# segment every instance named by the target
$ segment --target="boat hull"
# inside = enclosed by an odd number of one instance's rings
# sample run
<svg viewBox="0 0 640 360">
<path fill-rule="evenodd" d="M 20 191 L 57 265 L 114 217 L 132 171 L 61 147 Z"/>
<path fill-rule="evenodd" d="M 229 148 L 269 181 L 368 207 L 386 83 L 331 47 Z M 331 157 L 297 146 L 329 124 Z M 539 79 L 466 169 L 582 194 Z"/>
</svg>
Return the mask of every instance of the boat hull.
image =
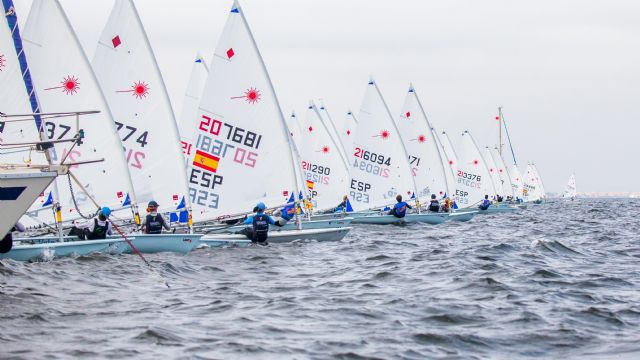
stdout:
<svg viewBox="0 0 640 360">
<path fill-rule="evenodd" d="M 271 243 L 281 243 L 292 242 L 298 240 L 312 240 L 321 242 L 328 241 L 339 241 L 343 239 L 351 229 L 351 227 L 341 227 L 339 228 L 311 229 L 293 230 L 277 230 L 269 232 L 268 241 Z M 211 245 L 213 247 L 225 242 L 239 240 L 243 241 L 243 243 L 248 241 L 245 235 L 238 234 L 214 234 L 203 236 L 200 240 L 201 244 Z"/>
<path fill-rule="evenodd" d="M 204 235 L 200 234 L 136 234 L 131 241 L 136 248 L 142 253 L 149 253 L 170 252 L 186 254 L 194 249 L 199 243 L 200 238 Z M 133 249 L 126 242 L 125 253 L 133 253 Z"/>
<path fill-rule="evenodd" d="M 396 224 L 413 223 L 418 222 L 436 225 L 445 222 L 449 217 L 449 213 L 424 213 L 420 214 L 408 214 L 402 218 L 398 218 L 392 215 L 376 214 L 353 218 L 355 219 L 351 223 L 358 224 Z"/>
<path fill-rule="evenodd" d="M 72 256 L 82 256 L 94 253 L 100 253 L 119 254 L 125 251 L 126 243 L 124 239 L 120 238 L 112 238 L 101 240 L 92 240 L 57 242 L 49 240 L 57 240 L 57 238 L 36 238 L 34 243 L 28 244 L 21 243 L 17 240 L 18 244 L 14 245 L 12 249 L 8 253 L 0 254 L 0 259 L 8 258 L 19 261 L 39 261 L 50 260 L 54 258 Z"/>
<path fill-rule="evenodd" d="M 311 221 L 303 220 L 302 223 L 302 229 L 316 229 L 335 228 L 346 227 L 350 225 L 353 219 L 352 217 L 342 218 L 315 219 L 313 216 Z M 238 226 L 226 227 L 221 227 L 218 231 L 216 228 L 204 229 L 209 233 L 234 233 L 248 226 L 249 225 L 236 225 Z M 270 225 L 270 231 L 291 230 L 296 230 L 297 227 L 295 221 L 292 220 L 283 226 L 279 227 L 274 225 Z"/>
<path fill-rule="evenodd" d="M 480 211 L 477 210 L 461 210 L 463 211 L 458 211 L 451 213 L 450 214 L 450 220 L 453 221 L 462 222 L 466 222 L 472 220 L 475 215 Z"/>
<path fill-rule="evenodd" d="M 494 206 L 496 205 L 492 205 L 486 210 L 478 210 L 478 213 L 483 215 L 499 213 L 509 213 L 514 212 L 520 210 L 520 208 L 514 206 L 506 205 Z"/>
<path fill-rule="evenodd" d="M 0 216 L 0 238 L 5 236 L 29 208 L 37 198 L 56 177 L 57 172 L 42 172 L 36 169 L 30 169 L 23 171 L 3 171 L 0 175 L 0 207 L 2 210 L 2 216 Z"/>
</svg>

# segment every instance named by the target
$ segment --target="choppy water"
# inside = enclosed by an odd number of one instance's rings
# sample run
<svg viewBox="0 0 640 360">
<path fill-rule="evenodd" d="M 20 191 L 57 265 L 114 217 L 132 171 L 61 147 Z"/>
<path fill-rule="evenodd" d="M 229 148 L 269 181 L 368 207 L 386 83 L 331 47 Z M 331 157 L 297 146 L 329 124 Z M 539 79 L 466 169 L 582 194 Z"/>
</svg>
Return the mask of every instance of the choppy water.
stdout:
<svg viewBox="0 0 640 360">
<path fill-rule="evenodd" d="M 530 207 L 519 214 L 479 217 L 468 223 L 447 223 L 436 227 L 427 225 L 356 227 L 343 242 L 282 244 L 264 248 L 199 250 L 188 255 L 159 254 L 146 256 L 168 279 L 173 288 L 167 290 L 134 255 L 110 256 L 99 255 L 41 263 L 0 262 L 0 358 L 79 358 L 202 359 L 225 358 L 335 358 L 339 359 L 396 358 L 640 358 L 640 200 L 577 200 Z"/>
</svg>

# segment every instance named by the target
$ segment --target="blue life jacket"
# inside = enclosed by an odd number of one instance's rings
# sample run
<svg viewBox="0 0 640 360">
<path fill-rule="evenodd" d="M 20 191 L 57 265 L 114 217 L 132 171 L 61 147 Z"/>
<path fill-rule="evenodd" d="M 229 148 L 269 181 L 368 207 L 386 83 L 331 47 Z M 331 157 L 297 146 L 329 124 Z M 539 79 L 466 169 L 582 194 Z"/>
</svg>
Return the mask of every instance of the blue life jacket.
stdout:
<svg viewBox="0 0 640 360">
<path fill-rule="evenodd" d="M 253 230 L 253 241 L 262 242 L 267 241 L 268 235 L 270 220 L 269 215 L 262 213 L 257 213 L 253 218 L 252 224 Z"/>
<path fill-rule="evenodd" d="M 407 207 L 407 203 L 403 201 L 398 203 L 394 206 L 394 216 L 401 218 L 405 216 L 406 214 Z"/>
<path fill-rule="evenodd" d="M 485 198 L 479 208 L 482 210 L 486 210 L 490 207 L 491 203 L 489 200 L 486 199 Z"/>
</svg>

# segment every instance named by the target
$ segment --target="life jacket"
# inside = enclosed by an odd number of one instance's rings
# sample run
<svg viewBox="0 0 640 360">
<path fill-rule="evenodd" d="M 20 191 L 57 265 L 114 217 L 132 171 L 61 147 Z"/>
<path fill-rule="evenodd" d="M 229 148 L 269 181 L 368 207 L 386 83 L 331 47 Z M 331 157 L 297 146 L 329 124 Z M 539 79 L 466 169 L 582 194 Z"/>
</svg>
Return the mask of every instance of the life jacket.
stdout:
<svg viewBox="0 0 640 360">
<path fill-rule="evenodd" d="M 438 212 L 440 208 L 440 206 L 439 201 L 436 199 L 434 199 L 430 201 L 430 203 L 429 208 L 428 206 L 429 211 L 434 212 Z"/>
<path fill-rule="evenodd" d="M 99 225 L 98 220 L 97 218 L 94 218 L 94 227 L 93 231 L 87 233 L 86 237 L 90 240 L 100 239 L 104 239 L 106 238 L 109 222 L 107 221 L 106 220 L 104 225 Z"/>
<path fill-rule="evenodd" d="M 291 220 L 295 215 L 295 207 L 291 206 L 286 206 L 288 207 L 283 208 L 281 212 L 281 218 L 287 221 Z"/>
<path fill-rule="evenodd" d="M 163 223 L 163 219 L 161 215 L 159 214 L 154 215 L 148 214 L 146 215 L 145 228 L 145 233 L 150 234 L 160 234 L 162 233 Z"/>
<path fill-rule="evenodd" d="M 482 210 L 487 210 L 489 207 L 491 203 L 489 200 L 485 199 L 479 207 Z"/>
<path fill-rule="evenodd" d="M 253 229 L 253 241 L 260 242 L 264 242 L 268 239 L 269 223 L 269 216 L 265 214 L 261 213 L 257 214 L 253 217 L 252 225 Z"/>
<path fill-rule="evenodd" d="M 401 218 L 405 217 L 406 213 L 407 206 L 406 202 L 398 202 L 394 207 L 394 216 L 400 218 Z"/>
</svg>

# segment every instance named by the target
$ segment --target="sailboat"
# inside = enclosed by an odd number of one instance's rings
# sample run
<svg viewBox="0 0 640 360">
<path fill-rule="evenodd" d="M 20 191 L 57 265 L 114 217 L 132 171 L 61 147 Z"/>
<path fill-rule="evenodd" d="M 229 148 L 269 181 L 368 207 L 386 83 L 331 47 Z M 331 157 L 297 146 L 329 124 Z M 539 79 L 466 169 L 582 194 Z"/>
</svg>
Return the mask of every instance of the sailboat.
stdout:
<svg viewBox="0 0 640 360">
<path fill-rule="evenodd" d="M 440 198 L 449 192 L 447 185 L 444 165 L 441 160 L 438 144 L 431 132 L 431 126 L 418 97 L 414 87 L 410 84 L 400 116 L 396 118 L 396 124 L 408 154 L 408 158 L 417 189 L 416 195 L 420 198 L 428 199 L 433 194 Z"/>
<path fill-rule="evenodd" d="M 319 110 L 312 100 L 308 106 L 305 120 L 300 123 L 303 130 L 300 135 L 299 149 L 301 158 L 301 163 L 304 180 L 316 209 L 321 210 L 333 209 L 347 192 L 349 177 L 347 161 L 344 157 L 340 142 L 332 133 L 328 117 L 322 118 Z"/>
<path fill-rule="evenodd" d="M 541 186 L 539 184 L 538 179 L 536 175 L 532 165 L 528 164 L 526 168 L 525 174 L 523 178 L 523 199 L 525 203 L 532 203 L 539 204 L 543 203 L 542 192 Z"/>
<path fill-rule="evenodd" d="M 295 168 L 299 166 L 292 147 L 291 137 L 266 68 L 239 3 L 235 0 L 213 56 L 208 77 L 202 94 L 195 124 L 191 129 L 181 129 L 183 136 L 189 136 L 195 140 L 187 171 L 195 222 L 203 224 L 237 219 L 248 213 L 260 201 L 275 209 L 286 205 L 292 193 L 297 194 L 302 192 Z M 270 233 L 269 241 L 274 242 L 300 239 L 339 240 L 350 231 L 349 227 L 321 229 L 298 229 Z M 201 243 L 213 243 L 224 240 L 246 239 L 243 235 L 229 234 L 215 234 L 202 237 Z"/>
<path fill-rule="evenodd" d="M 575 200 L 577 193 L 576 189 L 576 185 L 575 174 L 572 174 L 569 178 L 565 189 L 562 195 L 562 198 L 568 198 L 572 200 Z"/>
<path fill-rule="evenodd" d="M 191 201 L 184 166 L 184 159 L 175 117 L 161 73 L 134 4 L 132 0 L 116 0 L 110 16 L 99 40 L 93 61 L 93 68 L 114 118 L 127 159 L 130 174 L 137 200 L 141 203 L 155 201 L 160 205 L 158 212 L 165 214 L 167 222 L 173 217 L 176 222 L 182 222 L 190 229 L 191 211 Z M 158 235 L 137 235 L 136 239 L 141 242 L 143 238 L 149 237 L 156 243 L 175 237 L 177 241 L 195 245 L 201 236 L 194 234 L 187 235 L 160 234 Z"/>
<path fill-rule="evenodd" d="M 486 195 L 491 199 L 492 194 L 496 194 L 495 185 L 490 173 L 490 169 L 487 165 L 475 141 L 469 132 L 463 132 L 458 151 L 458 165 L 456 174 L 457 180 L 457 184 L 455 200 L 457 205 L 463 208 L 476 208 L 484 199 Z M 512 211 L 517 208 L 505 205 L 494 204 L 486 210 L 480 211 L 481 214 Z"/>
<path fill-rule="evenodd" d="M 14 245 L 8 253 L 0 254 L 0 258 L 11 258 L 17 260 L 29 260 L 72 253 L 83 254 L 97 250 L 106 250 L 119 243 L 119 239 L 110 239 L 100 244 L 83 242 L 65 243 L 62 233 L 62 221 L 63 215 L 57 201 L 59 192 L 56 186 L 56 176 L 60 174 L 70 176 L 70 167 L 80 174 L 83 167 L 88 165 L 84 159 L 71 158 L 71 152 L 66 153 L 58 161 L 58 165 L 52 164 L 58 148 L 81 142 L 80 147 L 88 142 L 78 128 L 82 112 L 68 113 L 61 111 L 51 114 L 41 112 L 37 94 L 39 88 L 32 77 L 32 73 L 38 73 L 42 70 L 37 61 L 31 62 L 32 58 L 25 54 L 32 54 L 25 48 L 18 24 L 17 13 L 12 1 L 3 1 L 6 23 L 0 31 L 0 43 L 2 50 L 3 70 L 0 74 L 3 86 L 0 90 L 0 107 L 3 112 L 19 114 L 15 116 L 4 115 L 1 123 L 3 159 L 15 164 L 4 164 L 0 172 L 3 216 L 2 227 L 15 225 L 16 216 L 21 216 L 30 204 L 33 211 L 41 208 L 39 201 L 33 202 L 37 197 L 43 198 L 48 192 L 52 206 L 46 214 L 38 214 L 37 210 L 34 216 L 42 216 L 37 222 L 59 233 L 57 237 L 14 239 Z M 40 1 L 33 4 L 34 12 L 42 11 Z M 6 143 L 17 143 L 17 146 L 9 146 L 8 153 L 4 154 Z M 53 219 L 48 213 L 55 214 L 56 221 L 52 227 Z M 56 203 L 53 203 L 53 193 L 55 189 Z M 77 150 L 73 155 L 83 154 Z M 49 5 L 57 6 L 52 1 Z M 125 250 L 121 245 L 120 252 Z M 69 122 L 76 123 L 73 127 Z"/>
<path fill-rule="evenodd" d="M 408 155 L 395 122 L 375 81 L 371 79 L 368 84 L 360 111 L 359 120 L 353 147 L 351 152 L 350 169 L 351 177 L 349 197 L 355 211 L 365 213 L 370 210 L 394 206 L 396 195 L 401 195 L 408 200 L 413 197 L 416 202 L 416 209 L 419 213 L 408 213 L 402 218 L 397 218 L 384 212 L 363 216 L 355 216 L 353 223 L 389 224 L 411 222 L 425 222 L 433 224 L 438 224 L 446 221 L 448 213 L 420 213 L 420 207 L 415 179 L 412 173 Z"/>
<path fill-rule="evenodd" d="M 33 76 L 33 91 L 38 91 L 36 113 L 44 115 L 39 109 L 50 109 L 59 114 L 65 114 L 66 109 L 77 108 L 95 108 L 99 109 L 90 121 L 80 123 L 79 116 L 83 113 L 76 113 L 71 119 L 63 117 L 42 123 L 46 137 L 53 145 L 49 151 L 50 161 L 70 165 L 69 177 L 65 180 L 57 178 L 52 197 L 57 213 L 58 230 L 62 230 L 62 223 L 83 218 L 90 219 L 97 207 L 106 206 L 114 209 L 110 218 L 112 222 L 127 226 L 138 222 L 137 205 L 126 162 L 111 114 L 92 70 L 59 3 L 55 1 L 36 0 L 33 5 L 25 29 L 25 53 L 29 55 L 29 68 Z M 121 237 L 82 241 L 75 237 L 63 237 L 60 232 L 58 237 L 41 237 L 17 239 L 19 244 L 6 256 L 19 260 L 27 260 L 37 257 L 50 258 L 98 251 L 111 253 L 132 252 L 132 248 Z M 168 251 L 187 252 L 195 246 L 181 238 L 163 239 L 159 241 L 141 240 L 137 242 L 134 236 L 129 236 L 128 240 L 135 244 L 137 249 L 144 252 Z M 53 82 L 57 75 L 63 76 L 63 81 Z M 76 133 L 70 132 L 74 128 Z"/>
<path fill-rule="evenodd" d="M 511 180 L 509 172 L 503 159 L 499 151 L 498 147 L 494 147 L 491 151 L 491 154 L 495 164 L 499 178 L 503 193 L 506 198 L 505 200 L 514 200 L 514 191 Z"/>
<path fill-rule="evenodd" d="M 503 189 L 503 185 L 498 172 L 498 167 L 494 160 L 491 150 L 488 146 L 486 146 L 483 155 L 483 159 L 488 168 L 490 177 L 493 184 L 494 194 L 490 194 L 490 198 L 496 201 L 500 198 L 505 197 L 505 190 Z"/>
</svg>

